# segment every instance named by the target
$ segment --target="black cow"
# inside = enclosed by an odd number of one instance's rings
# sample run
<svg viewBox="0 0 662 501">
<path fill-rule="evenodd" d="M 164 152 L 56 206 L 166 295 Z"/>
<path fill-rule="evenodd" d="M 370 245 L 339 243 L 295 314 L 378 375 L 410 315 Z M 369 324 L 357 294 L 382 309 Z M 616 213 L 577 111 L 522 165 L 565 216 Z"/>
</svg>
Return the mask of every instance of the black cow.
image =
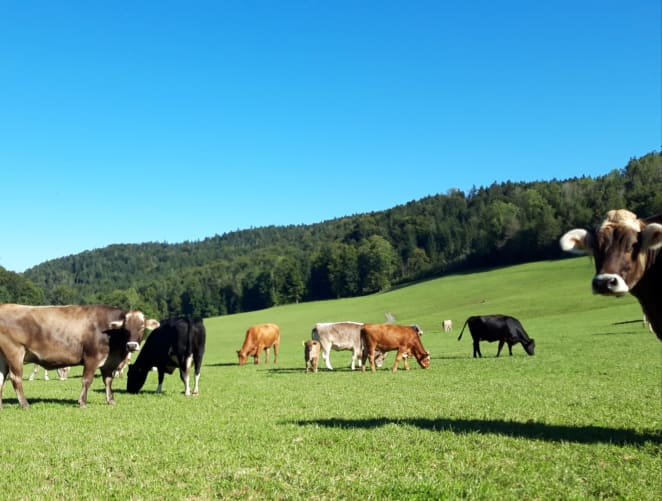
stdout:
<svg viewBox="0 0 662 501">
<path fill-rule="evenodd" d="M 152 367 L 156 367 L 158 371 L 158 384 L 156 392 L 161 392 L 165 372 L 172 374 L 175 369 L 179 368 L 180 377 L 185 385 L 185 394 L 190 396 L 189 375 L 191 367 L 194 364 L 195 376 L 193 394 L 199 394 L 199 383 L 200 371 L 205 348 L 206 331 L 201 319 L 181 318 L 175 318 L 161 322 L 161 326 L 152 332 L 145 342 L 142 350 L 134 363 L 129 366 L 127 378 L 127 393 L 138 393 L 143 386 L 148 374 Z"/>
<path fill-rule="evenodd" d="M 534 355 L 535 343 L 534 339 L 529 338 L 520 321 L 513 317 L 504 315 L 487 315 L 485 316 L 472 316 L 467 319 L 458 338 L 459 342 L 468 323 L 473 340 L 473 357 L 482 357 L 479 345 L 479 341 L 485 341 L 492 342 L 499 341 L 497 356 L 499 356 L 504 344 L 508 344 L 509 353 L 512 357 L 512 346 L 520 342 L 528 355 Z"/>
</svg>

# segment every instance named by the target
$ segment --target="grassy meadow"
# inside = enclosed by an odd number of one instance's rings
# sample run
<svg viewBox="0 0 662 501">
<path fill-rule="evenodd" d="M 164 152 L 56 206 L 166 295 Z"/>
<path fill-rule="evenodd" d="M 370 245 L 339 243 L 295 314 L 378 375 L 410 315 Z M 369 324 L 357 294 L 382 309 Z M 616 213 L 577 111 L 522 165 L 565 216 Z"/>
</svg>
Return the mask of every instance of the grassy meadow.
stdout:
<svg viewBox="0 0 662 501">
<path fill-rule="evenodd" d="M 115 380 L 117 406 L 106 406 L 102 382 L 97 375 L 85 410 L 77 408 L 81 369 L 73 368 L 69 380 L 23 382 L 31 408 L 20 410 L 11 384 L 5 386 L 2 425 L 3 472 L 0 476 L 0 491 L 5 499 L 364 499 L 662 499 L 662 343 L 642 326 L 640 309 L 634 298 L 604 298 L 591 295 L 592 263 L 586 258 L 523 265 L 479 273 L 450 276 L 367 297 L 283 306 L 258 312 L 206 319 L 208 338 L 199 397 L 185 397 L 178 376 L 166 376 L 163 395 L 155 395 L 156 373 L 151 373 L 141 394 L 126 394 L 124 379 Z M 331 352 L 335 372 L 304 373 L 302 340 L 308 339 L 314 322 L 349 320 L 383 323 L 386 312 L 392 312 L 400 324 L 418 323 L 424 331 L 422 342 L 431 353 L 431 369 L 423 370 L 412 360 L 411 371 L 365 373 L 349 371 L 351 352 Z M 473 359 L 470 332 L 456 339 L 468 315 L 503 313 L 518 317 L 536 343 L 536 356 L 528 357 L 520 345 L 496 359 L 497 344 L 482 343 L 483 359 Z M 270 321 L 282 326 L 281 352 L 277 364 L 237 366 L 236 353 L 250 324 Z M 443 319 L 453 319 L 455 331 L 443 334 L 440 324 Z"/>
</svg>

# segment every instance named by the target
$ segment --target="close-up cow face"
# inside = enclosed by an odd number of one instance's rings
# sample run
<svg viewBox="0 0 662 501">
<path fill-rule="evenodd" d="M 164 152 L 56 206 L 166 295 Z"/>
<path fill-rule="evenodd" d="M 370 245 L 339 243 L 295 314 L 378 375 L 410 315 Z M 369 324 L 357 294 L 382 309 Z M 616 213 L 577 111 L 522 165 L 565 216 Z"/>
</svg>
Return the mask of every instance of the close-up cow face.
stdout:
<svg viewBox="0 0 662 501">
<path fill-rule="evenodd" d="M 110 328 L 114 330 L 124 329 L 128 331 L 129 337 L 126 345 L 129 352 L 133 352 L 139 350 L 140 344 L 144 338 L 146 328 L 152 330 L 153 330 L 159 327 L 159 322 L 153 319 L 145 320 L 145 316 L 142 312 L 135 310 L 131 310 L 126 315 L 124 320 L 114 321 L 110 323 Z"/>
<path fill-rule="evenodd" d="M 621 296 L 632 290 L 638 283 L 646 271 L 648 252 L 662 247 L 662 225 L 655 223 L 646 224 L 639 220 L 635 214 L 625 210 L 614 210 L 609 212 L 604 222 L 600 225 L 594 234 L 583 229 L 575 229 L 568 232 L 561 238 L 560 243 L 563 250 L 575 253 L 592 255 L 595 261 L 596 273 L 592 282 L 593 291 L 597 294 Z"/>
</svg>

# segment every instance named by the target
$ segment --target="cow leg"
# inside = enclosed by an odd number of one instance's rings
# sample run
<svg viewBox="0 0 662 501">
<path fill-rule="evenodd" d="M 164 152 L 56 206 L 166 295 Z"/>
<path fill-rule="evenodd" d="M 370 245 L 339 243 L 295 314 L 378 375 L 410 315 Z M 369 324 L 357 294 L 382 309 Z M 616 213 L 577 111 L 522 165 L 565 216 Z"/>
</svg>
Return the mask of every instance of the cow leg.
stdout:
<svg viewBox="0 0 662 501">
<path fill-rule="evenodd" d="M 375 359 L 375 348 L 371 348 L 369 352 L 369 357 L 371 370 L 372 372 L 376 372 Z"/>
<path fill-rule="evenodd" d="M 354 371 L 355 369 L 356 361 L 358 357 L 358 355 L 357 351 L 353 349 L 352 352 L 351 366 L 351 370 Z M 359 368 L 360 366 L 360 359 L 359 361 Z"/>
<path fill-rule="evenodd" d="M 475 339 L 473 345 L 473 358 L 482 357 L 479 346 L 479 340 Z"/>
<path fill-rule="evenodd" d="M 279 349 L 279 344 L 277 343 L 273 345 L 274 351 L 274 364 L 277 364 L 278 353 Z"/>
<path fill-rule="evenodd" d="M 37 364 L 34 364 L 33 369 L 28 379 L 29 381 L 33 381 L 38 373 L 39 367 Z"/>
<path fill-rule="evenodd" d="M 495 356 L 499 357 L 505 342 L 504 340 L 499 340 L 497 355 Z M 510 349 L 510 346 L 509 347 Z M 511 354 L 512 356 L 512 353 Z"/>
<path fill-rule="evenodd" d="M 0 353 L 0 409 L 2 409 L 2 399 L 4 384 L 6 380 L 9 370 L 8 363 Z"/>
<path fill-rule="evenodd" d="M 199 356 L 194 356 L 194 382 L 193 395 L 199 395 L 199 383 L 202 361 L 202 355 L 197 355 Z"/>
<path fill-rule="evenodd" d="M 322 358 L 324 359 L 326 367 L 329 370 L 333 370 L 333 367 L 331 366 L 330 357 L 331 346 L 329 345 L 322 345 Z"/>
<path fill-rule="evenodd" d="M 403 357 L 403 354 L 399 349 L 396 355 L 394 364 L 392 368 L 392 372 L 396 372 L 398 370 L 400 361 L 401 361 Z"/>
<path fill-rule="evenodd" d="M 96 369 L 96 360 L 85 360 L 84 365 L 82 380 L 82 389 L 81 394 L 78 401 L 80 407 L 87 407 L 87 396 L 89 388 L 92 383 Z"/>
<path fill-rule="evenodd" d="M 157 367 L 158 375 L 158 382 L 156 392 L 158 394 L 162 393 L 162 389 L 165 373 L 164 366 L 160 365 Z"/>
<path fill-rule="evenodd" d="M 184 384 L 185 388 L 185 395 L 190 397 L 191 393 L 189 382 L 190 371 L 192 364 L 192 355 L 179 363 L 180 367 L 180 378 Z M 184 369 L 181 368 L 184 367 Z"/>
<path fill-rule="evenodd" d="M 102 374 L 104 382 L 106 395 L 106 400 L 109 405 L 113 405 L 116 403 L 112 392 L 112 386 L 113 376 L 112 371 L 108 374 Z"/>
<path fill-rule="evenodd" d="M 265 364 L 268 363 L 269 359 L 269 355 L 270 349 L 269 347 L 265 347 L 264 349 L 265 355 Z"/>
<path fill-rule="evenodd" d="M 18 363 L 13 364 L 9 361 L 0 356 L 3 366 L 1 370 L 4 374 L 3 379 L 3 384 L 7 374 L 8 374 L 17 396 L 19 403 L 22 408 L 28 408 L 29 404 L 24 394 L 22 382 L 23 374 L 23 365 L 22 361 L 24 357 L 24 353 L 17 357 Z"/>
<path fill-rule="evenodd" d="M 508 343 L 509 355 L 512 356 L 512 344 L 510 343 Z"/>
</svg>

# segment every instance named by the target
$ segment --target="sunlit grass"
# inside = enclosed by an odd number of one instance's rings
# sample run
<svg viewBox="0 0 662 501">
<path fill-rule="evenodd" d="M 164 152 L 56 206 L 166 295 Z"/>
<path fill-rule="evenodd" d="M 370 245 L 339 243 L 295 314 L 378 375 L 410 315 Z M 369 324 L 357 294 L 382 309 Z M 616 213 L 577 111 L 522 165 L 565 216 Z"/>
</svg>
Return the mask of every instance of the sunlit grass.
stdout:
<svg viewBox="0 0 662 501">
<path fill-rule="evenodd" d="M 592 270 L 586 258 L 449 277 L 363 298 L 293 305 L 252 313 L 206 320 L 208 342 L 199 397 L 186 398 L 177 375 L 166 377 L 163 395 L 155 395 L 156 375 L 151 373 L 141 394 L 124 393 L 125 379 L 115 380 L 117 406 L 106 406 L 101 381 L 96 378 L 86 410 L 75 405 L 80 389 L 80 367 L 68 381 L 25 381 L 26 396 L 33 406 L 27 411 L 19 409 L 12 388 L 4 391 L 2 451 L 5 459 L 0 489 L 6 499 L 94 498 L 151 499 L 281 498 L 294 499 L 409 499 L 413 498 L 532 499 L 603 498 L 660 499 L 662 462 L 662 343 L 641 325 L 640 309 L 632 298 L 612 299 L 591 296 L 588 286 Z M 429 371 L 412 364 L 412 371 L 365 373 L 349 371 L 350 352 L 332 352 L 335 371 L 305 374 L 302 343 L 316 321 L 351 320 L 382 322 L 388 310 L 402 323 L 418 323 L 424 330 L 423 342 L 433 355 Z M 469 314 L 505 313 L 518 317 L 537 344 L 535 356 L 529 358 L 518 344 L 512 357 L 495 358 L 496 344 L 483 345 L 483 359 L 473 359 L 469 333 L 457 342 L 460 327 Z M 248 325 L 271 320 L 281 325 L 282 343 L 279 364 L 236 366 L 236 354 Z M 455 322 L 454 333 L 441 333 L 440 322 L 448 317 Z"/>
</svg>

